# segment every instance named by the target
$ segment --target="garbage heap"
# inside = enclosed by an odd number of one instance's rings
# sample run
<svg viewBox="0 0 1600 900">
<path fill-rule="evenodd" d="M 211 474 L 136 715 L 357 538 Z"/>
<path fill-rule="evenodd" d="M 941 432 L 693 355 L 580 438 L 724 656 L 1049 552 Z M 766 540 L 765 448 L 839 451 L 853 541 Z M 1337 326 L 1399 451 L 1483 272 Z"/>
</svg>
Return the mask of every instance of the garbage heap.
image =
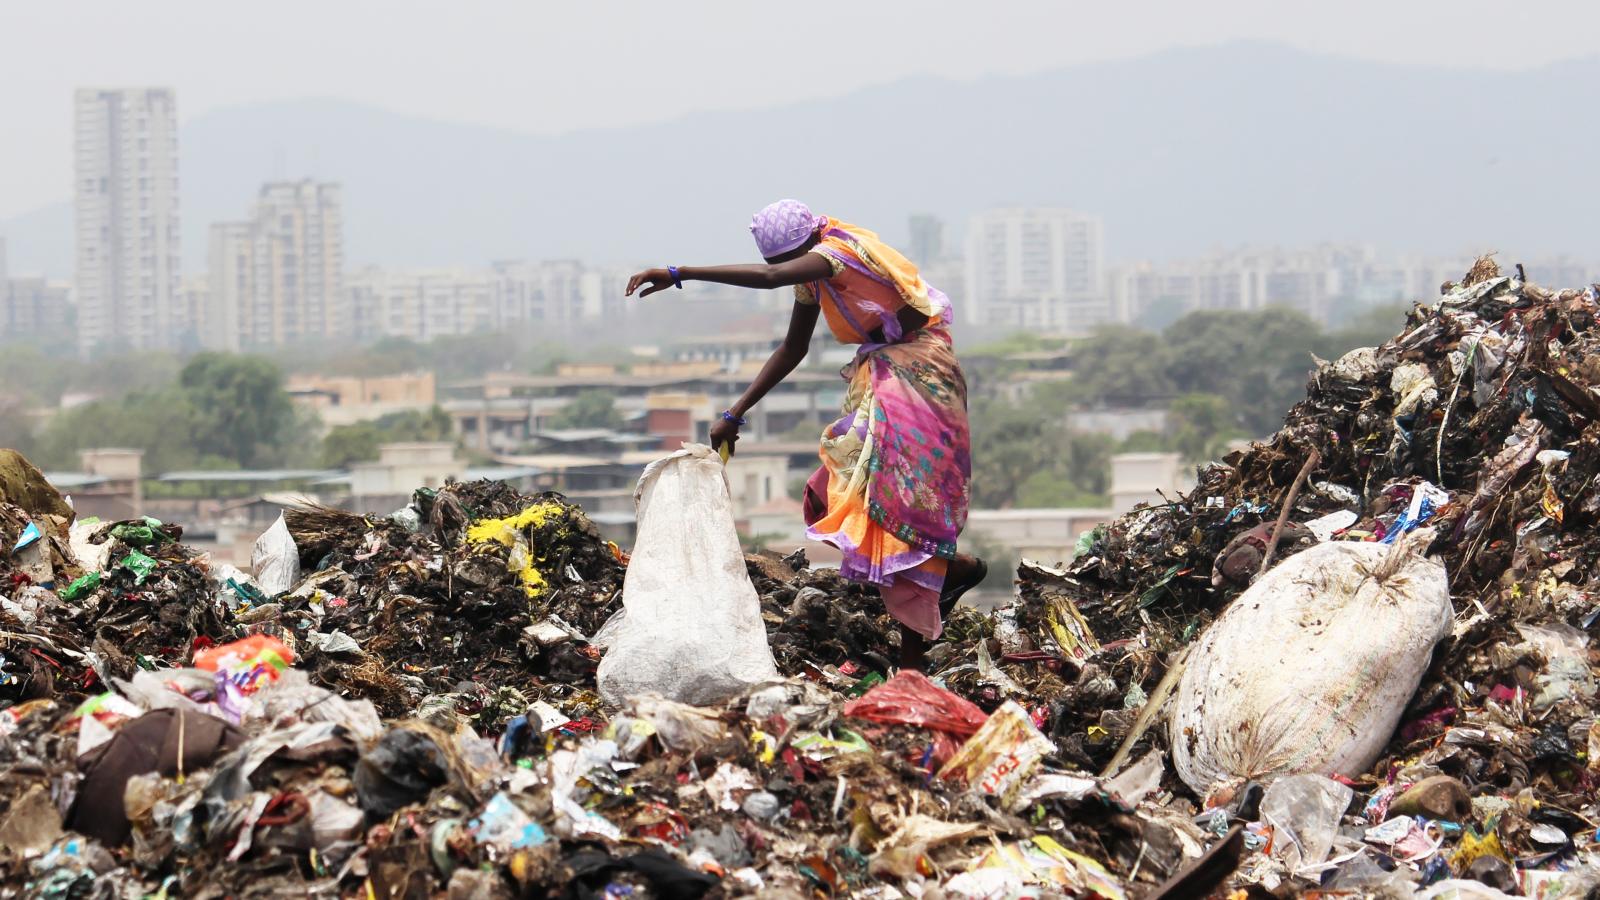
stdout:
<svg viewBox="0 0 1600 900">
<path fill-rule="evenodd" d="M 320 508 L 293 509 L 258 541 L 251 574 L 214 562 L 183 543 L 181 527 L 148 519 L 80 522 L 30 467 L 40 497 L 0 498 L 0 540 L 17 550 L 0 558 L 0 672 L 0 880 L 10 892 L 43 897 L 334 893 L 376 896 L 808 896 L 949 886 L 976 896 L 1013 881 L 1116 898 L 1179 867 L 1203 836 L 1185 823 L 1182 835 L 1140 822 L 1134 790 L 1063 772 L 1037 778 L 1050 747 L 1022 705 L 977 705 L 913 672 L 885 678 L 898 636 L 876 597 L 797 556 L 748 558 L 779 669 L 789 677 L 710 710 L 645 696 L 608 709 L 594 693 L 595 634 L 618 608 L 627 554 L 601 539 L 582 512 L 557 494 L 529 496 L 486 481 L 418 492 L 410 506 L 384 517 Z M 969 609 L 953 620 L 951 633 L 976 639 L 984 619 Z"/>
<path fill-rule="evenodd" d="M 1394 341 L 1315 365 L 1307 395 L 1272 439 L 1203 469 L 1195 491 L 1131 513 L 1086 536 L 1072 561 L 1022 566 L 1015 600 L 992 614 L 959 609 L 930 653 L 930 678 L 891 670 L 899 636 L 873 593 L 795 557 L 747 559 L 782 680 L 707 710 L 646 696 L 610 708 L 595 694 L 596 636 L 619 607 L 628 560 L 566 499 L 480 482 L 424 491 L 390 517 L 316 508 L 291 511 L 260 540 L 250 574 L 216 563 L 182 543 L 181 527 L 154 521 L 82 522 L 20 457 L 1 460 L 0 582 L 0 880 L 10 893 L 49 897 L 304 894 L 381 897 L 1012 896 L 1178 897 L 1300 894 L 1581 897 L 1591 887 L 1595 853 L 1597 735 L 1589 638 L 1598 616 L 1592 531 L 1600 505 L 1600 409 L 1595 290 L 1550 292 L 1482 263 L 1434 302 L 1418 306 Z M 1205 742 L 1167 723 L 1222 712 L 1184 706 L 1186 668 L 1202 665 L 1209 635 L 1266 603 L 1249 594 L 1319 551 L 1418 540 L 1446 567 L 1453 620 L 1385 734 L 1383 757 L 1355 772 L 1264 766 L 1218 783 L 1186 784 L 1172 763 Z M 1293 672 L 1317 671 L 1352 648 L 1309 645 Z M 1274 647 L 1326 632 L 1311 613 Z"/>
<path fill-rule="evenodd" d="M 1055 679 L 1038 668 L 1077 658 L 1067 689 L 1051 695 L 1050 732 L 1065 759 L 1096 772 L 1132 734 L 1135 752 L 1173 751 L 1166 728 L 1137 732 L 1138 718 L 1213 621 L 1255 580 L 1280 514 L 1285 522 L 1276 561 L 1326 541 L 1399 542 L 1419 526 L 1432 530 L 1428 553 L 1445 564 L 1454 616 L 1378 761 L 1365 771 L 1314 772 L 1351 790 L 1318 825 L 1275 823 L 1261 813 L 1260 788 L 1247 772 L 1212 796 L 1167 774 L 1169 795 L 1196 801 L 1195 821 L 1219 835 L 1231 824 L 1246 824 L 1248 854 L 1234 884 L 1403 893 L 1466 877 L 1516 895 L 1571 896 L 1593 880 L 1600 754 L 1593 641 L 1600 615 L 1600 541 L 1595 538 L 1600 505 L 1600 288 L 1548 291 L 1483 259 L 1435 300 L 1416 305 L 1396 339 L 1315 364 L 1306 399 L 1291 410 L 1277 435 L 1202 468 L 1193 491 L 1136 510 L 1084 536 L 1075 559 L 1059 567 L 1025 563 L 1002 642 L 999 671 L 1026 690 Z M 1319 829 L 1328 840 L 1297 857 L 1299 872 L 1284 864 L 1285 831 Z M 1264 656 L 1297 636 L 1282 633 L 1260 642 Z M 1321 647 L 1331 657 L 1360 647 Z M 1375 625 L 1367 644 L 1387 638 Z"/>
</svg>

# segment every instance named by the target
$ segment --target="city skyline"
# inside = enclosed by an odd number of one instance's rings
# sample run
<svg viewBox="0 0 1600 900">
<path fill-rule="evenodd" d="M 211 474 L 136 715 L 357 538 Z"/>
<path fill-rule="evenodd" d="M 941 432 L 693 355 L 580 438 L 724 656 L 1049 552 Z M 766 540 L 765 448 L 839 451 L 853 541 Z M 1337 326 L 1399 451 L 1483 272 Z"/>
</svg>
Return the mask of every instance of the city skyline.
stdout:
<svg viewBox="0 0 1600 900">
<path fill-rule="evenodd" d="M 422 341 L 532 324 L 567 325 L 626 317 L 630 308 L 621 295 L 627 269 L 575 260 L 485 260 L 449 267 L 347 266 L 342 187 L 338 182 L 270 180 L 261 185 L 246 217 L 209 223 L 206 269 L 183 272 L 178 246 L 180 148 L 175 130 L 176 95 L 164 88 L 81 89 L 75 97 L 77 276 L 70 292 L 48 279 L 8 279 L 6 245 L 0 235 L 0 337 L 24 337 L 64 325 L 63 299 L 74 296 L 79 355 L 114 345 L 136 350 L 195 348 L 240 351 L 346 338 L 402 337 Z M 906 218 L 909 245 L 930 282 L 960 293 L 959 315 L 966 325 L 1080 336 L 1111 323 L 1129 324 L 1204 309 L 1258 310 L 1268 306 L 1290 306 L 1322 326 L 1354 307 L 1423 296 L 1461 267 L 1461 260 L 1380 254 L 1370 245 L 1330 243 L 1286 248 L 1245 245 L 1196 257 L 1107 264 L 1105 221 L 1095 212 L 1048 206 L 1007 206 L 981 210 L 953 230 L 937 213 L 913 213 Z M 1587 281 L 1598 267 L 1562 258 L 1551 266 L 1563 279 Z"/>
<path fill-rule="evenodd" d="M 1579 253 L 1594 243 L 1593 226 L 1562 199 L 1595 179 L 1569 148 L 1593 143 L 1581 110 L 1593 104 L 1600 60 L 1560 63 L 1540 54 L 1536 67 L 1505 71 L 1368 62 L 1349 54 L 1313 54 L 1280 44 L 1232 44 L 1162 52 L 1133 61 L 1075 65 L 1037 74 L 985 76 L 969 82 L 928 76 L 879 87 L 854 83 L 829 104 L 768 105 L 735 115 L 701 113 L 615 131 L 571 131 L 544 137 L 389 111 L 390 106 L 328 100 L 245 103 L 181 117 L 184 175 L 180 241 L 186 273 L 204 269 L 209 223 L 237 219 L 263 182 L 306 178 L 343 183 L 355 226 L 346 254 L 353 264 L 451 266 L 482 258 L 579 258 L 610 262 L 718 262 L 750 257 L 743 219 L 776 196 L 797 196 L 848 221 L 870 225 L 896 244 L 910 239 L 903 225 L 914 212 L 935 213 L 957 227 L 985 208 L 1044 206 L 1092 210 L 1107 220 L 1109 261 L 1173 258 L 1238 244 L 1301 246 L 1327 241 L 1361 241 L 1400 253 Z M 0 233 L 11 239 L 12 270 L 59 278 L 70 273 L 70 207 L 57 203 L 0 221 Z M 756 154 L 749 144 L 820 116 L 856 136 L 853 152 L 884 165 L 832 168 L 803 143 L 779 142 Z M 1480 138 L 1462 146 L 1459 123 L 1485 121 L 1520 106 L 1519 127 L 1562 134 L 1560 141 L 1518 142 L 1515 128 L 1478 128 Z M 930 124 L 932 140 L 913 155 L 879 112 L 890 105 Z M 1461 191 L 1466 183 L 1505 184 L 1505 190 Z M 662 187 L 693 183 L 692 197 Z M 1229 116 L 1208 113 L 1226 97 Z M 179 112 L 195 106 L 186 92 Z"/>
<path fill-rule="evenodd" d="M 743 110 L 835 97 L 855 88 L 926 76 L 965 80 L 1139 57 L 1169 49 L 1243 40 L 1278 42 L 1310 53 L 1347 55 L 1368 61 L 1510 71 L 1588 55 L 1600 13 L 1592 4 L 1539 0 L 1510 7 L 1484 0 L 1395 4 L 1361 0 L 1327 8 L 1301 8 L 1258 0 L 1224 0 L 1203 6 L 1168 0 L 1128 7 L 1021 1 L 981 10 L 952 0 L 888 0 L 853 11 L 848 30 L 820 19 L 724 0 L 666 9 L 643 1 L 613 4 L 605 16 L 572 7 L 512 7 L 482 0 L 453 4 L 448 17 L 426 4 L 364 0 L 334 6 L 291 0 L 258 10 L 185 0 L 156 6 L 113 3 L 7 5 L 0 13 L 0 33 L 15 37 L 0 56 L 0 101 L 15 139 L 0 145 L 0 220 L 57 200 L 70 177 L 70 137 L 59 134 L 59 100 L 76 88 L 104 84 L 162 84 L 185 94 L 185 116 L 203 115 L 228 106 L 301 97 L 335 97 L 414 115 L 541 135 L 660 122 L 702 111 Z M 795 46 L 805 46 L 812 71 L 848 73 L 844 78 L 795 78 L 789 68 L 769 64 L 770 46 L 747 35 L 780 32 Z M 1505 52 L 1507 32 L 1538 33 L 1538 53 Z M 419 59 L 472 59 L 472 66 L 418 65 Z"/>
</svg>

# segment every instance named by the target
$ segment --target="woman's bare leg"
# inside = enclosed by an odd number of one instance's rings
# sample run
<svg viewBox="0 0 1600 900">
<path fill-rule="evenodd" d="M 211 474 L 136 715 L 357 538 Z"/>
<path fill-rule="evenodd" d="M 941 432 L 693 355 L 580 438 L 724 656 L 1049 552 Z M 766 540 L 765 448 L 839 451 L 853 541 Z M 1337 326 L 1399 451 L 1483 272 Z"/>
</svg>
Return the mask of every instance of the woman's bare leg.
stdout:
<svg viewBox="0 0 1600 900">
<path fill-rule="evenodd" d="M 900 668 L 924 671 L 926 666 L 926 652 L 930 643 L 920 633 L 902 624 L 900 628 L 901 645 L 900 658 Z"/>
</svg>

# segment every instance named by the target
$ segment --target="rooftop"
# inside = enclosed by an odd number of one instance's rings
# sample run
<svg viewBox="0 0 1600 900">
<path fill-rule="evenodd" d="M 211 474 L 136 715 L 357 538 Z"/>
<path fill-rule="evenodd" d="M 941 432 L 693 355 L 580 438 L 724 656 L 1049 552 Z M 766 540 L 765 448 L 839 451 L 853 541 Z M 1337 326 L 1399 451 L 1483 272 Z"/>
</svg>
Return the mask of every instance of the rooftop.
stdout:
<svg viewBox="0 0 1600 900">
<path fill-rule="evenodd" d="M 274 470 L 183 470 L 165 473 L 156 478 L 162 482 L 272 482 L 297 480 L 316 481 L 340 474 L 339 470 L 323 469 L 278 469 Z"/>
<path fill-rule="evenodd" d="M 44 477 L 53 486 L 60 490 L 101 485 L 110 481 L 106 477 L 92 474 L 76 472 L 44 472 Z"/>
</svg>

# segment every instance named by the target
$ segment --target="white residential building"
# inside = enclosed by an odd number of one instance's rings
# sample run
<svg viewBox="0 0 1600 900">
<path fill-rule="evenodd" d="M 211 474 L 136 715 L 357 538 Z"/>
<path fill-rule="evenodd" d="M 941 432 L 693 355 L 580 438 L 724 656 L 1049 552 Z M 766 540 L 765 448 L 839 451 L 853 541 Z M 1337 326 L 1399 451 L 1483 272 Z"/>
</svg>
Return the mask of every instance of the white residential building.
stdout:
<svg viewBox="0 0 1600 900">
<path fill-rule="evenodd" d="M 48 280 L 42 277 L 20 277 L 0 281 L 0 339 L 20 338 L 63 333 L 67 327 L 71 315 L 70 288 L 65 282 Z"/>
<path fill-rule="evenodd" d="M 509 326 L 524 323 L 569 323 L 587 320 L 615 319 L 626 314 L 628 301 L 623 295 L 628 275 L 620 270 L 596 269 L 574 259 L 542 262 L 506 261 L 493 263 L 495 282 L 495 308 L 498 326 Z"/>
<path fill-rule="evenodd" d="M 1103 227 L 1098 217 L 1066 209 L 1046 208 L 1007 208 L 980 213 L 970 221 L 967 244 L 966 295 L 957 313 L 972 324 L 1035 329 L 1082 335 L 1110 318 L 1110 308 L 1104 285 Z"/>
<path fill-rule="evenodd" d="M 122 345 L 136 350 L 173 347 L 186 326 L 172 303 L 180 272 L 177 128 L 174 91 L 159 89 L 79 89 L 75 97 L 75 226 L 79 348 L 85 354 L 100 346 Z"/>
<path fill-rule="evenodd" d="M 203 342 L 213 349 L 234 350 L 283 345 L 309 339 L 324 339 L 348 335 L 351 326 L 343 283 L 342 217 L 339 185 L 305 180 L 264 184 L 248 221 L 212 225 L 209 250 L 210 286 Z"/>
<path fill-rule="evenodd" d="M 1141 321 L 1154 311 L 1161 320 L 1197 310 L 1258 310 L 1269 306 L 1296 309 L 1324 326 L 1341 320 L 1343 313 L 1378 304 L 1402 303 L 1436 296 L 1443 281 L 1460 278 L 1470 264 L 1470 258 L 1427 258 L 1412 256 L 1382 256 L 1367 245 L 1324 244 L 1301 248 L 1243 247 L 1196 258 L 1158 263 L 1141 262 L 1115 268 L 1110 274 L 1110 289 L 1117 321 L 1132 323 Z M 1549 265 L 1544 271 L 1559 278 L 1540 283 L 1569 284 L 1559 277 L 1580 274 L 1584 266 L 1566 261 Z"/>
<path fill-rule="evenodd" d="M 456 269 L 399 271 L 370 268 L 348 276 L 345 290 L 354 338 L 367 341 L 380 337 L 401 337 L 420 342 L 444 336 L 463 335 L 498 328 L 496 312 L 496 279 L 489 274 Z"/>
<path fill-rule="evenodd" d="M 919 267 L 927 267 L 944 259 L 946 255 L 944 241 L 945 223 L 940 217 L 930 214 L 913 214 L 909 219 L 910 239 L 907 252 L 911 261 Z"/>
</svg>

